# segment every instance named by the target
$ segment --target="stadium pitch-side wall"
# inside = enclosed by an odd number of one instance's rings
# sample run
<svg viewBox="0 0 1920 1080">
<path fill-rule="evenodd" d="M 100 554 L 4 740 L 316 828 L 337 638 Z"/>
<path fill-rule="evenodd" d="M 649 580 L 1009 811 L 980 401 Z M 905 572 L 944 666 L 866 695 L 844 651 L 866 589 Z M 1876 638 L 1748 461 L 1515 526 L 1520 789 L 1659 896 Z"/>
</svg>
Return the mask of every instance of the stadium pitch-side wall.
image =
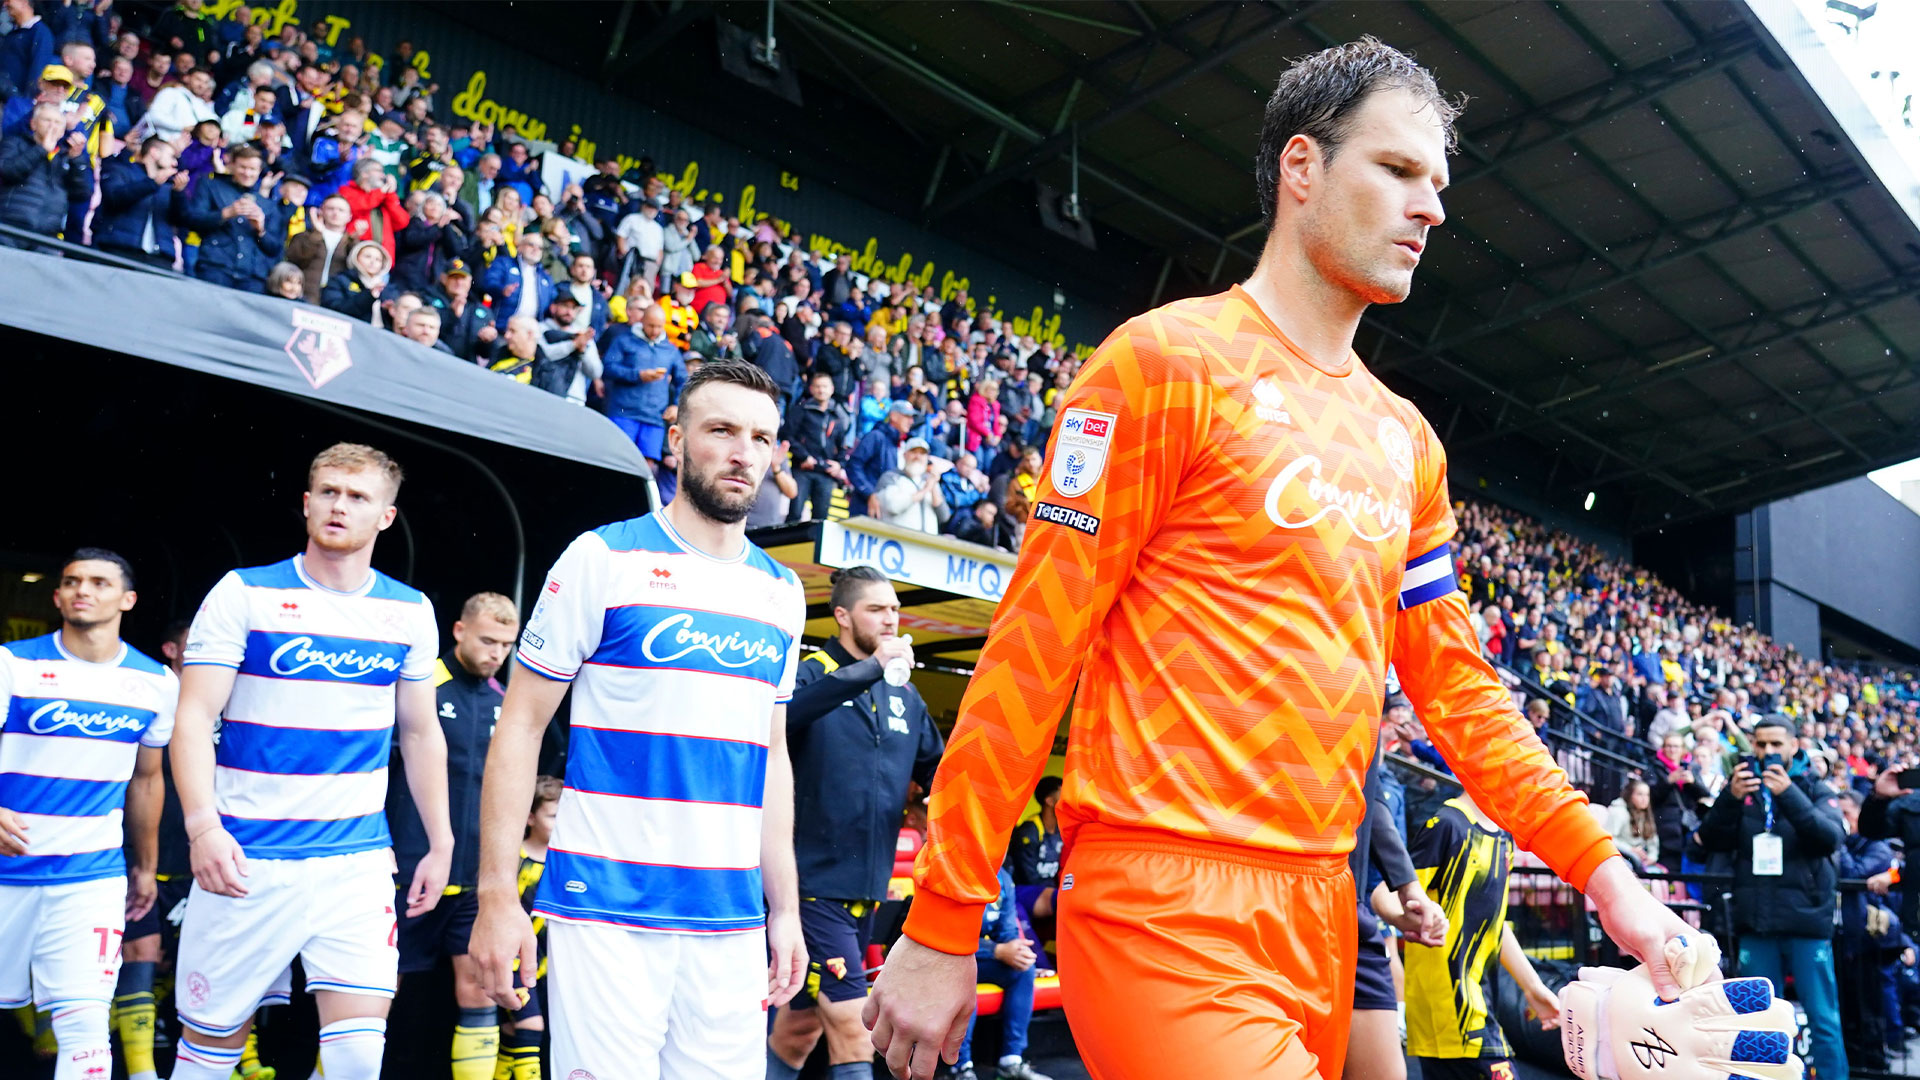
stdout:
<svg viewBox="0 0 1920 1080">
<path fill-rule="evenodd" d="M 1808 655 L 1821 656 L 1823 608 L 1843 615 L 1913 651 L 1920 650 L 1920 516 L 1868 479 L 1862 477 L 1761 506 L 1735 520 L 1735 614 Z"/>
<path fill-rule="evenodd" d="M 791 174 L 775 161 L 647 108 L 624 94 L 606 91 L 585 77 L 524 54 L 419 5 L 393 2 L 283 0 L 250 8 L 271 39 L 289 20 L 307 27 L 324 18 L 339 46 L 360 35 L 370 50 L 388 49 L 404 38 L 415 45 L 414 65 L 441 88 L 433 100 L 437 119 L 512 125 L 530 139 L 557 143 L 570 136 L 581 143 L 575 156 L 590 161 L 604 152 L 620 160 L 624 170 L 646 154 L 666 181 L 695 202 L 716 201 L 744 222 L 772 218 L 799 226 L 815 249 L 850 253 L 856 270 L 936 286 L 944 298 L 965 287 L 978 312 L 982 305 L 1011 322 L 1011 332 L 1089 350 L 1125 318 L 1000 260 L 939 237 L 835 190 L 827 178 Z M 763 92 L 718 75 L 719 84 L 748 103 Z M 205 9 L 221 18 L 238 6 L 239 0 L 210 0 Z M 1064 307 L 1053 304 L 1056 288 L 1067 298 Z"/>
</svg>

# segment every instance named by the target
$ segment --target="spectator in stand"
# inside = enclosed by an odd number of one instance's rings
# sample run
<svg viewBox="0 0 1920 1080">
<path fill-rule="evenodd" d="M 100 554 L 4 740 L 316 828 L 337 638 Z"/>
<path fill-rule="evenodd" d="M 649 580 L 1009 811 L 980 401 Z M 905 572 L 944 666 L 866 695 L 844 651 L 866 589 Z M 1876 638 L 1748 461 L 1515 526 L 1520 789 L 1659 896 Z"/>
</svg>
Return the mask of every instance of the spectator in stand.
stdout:
<svg viewBox="0 0 1920 1080">
<path fill-rule="evenodd" d="M 303 295 L 307 302 L 318 304 L 324 287 L 337 275 L 348 269 L 351 249 L 356 242 L 348 232 L 352 211 L 345 198 L 336 194 L 325 199 L 319 204 L 306 229 L 288 240 L 285 249 L 286 260 L 300 268 L 303 275 Z"/>
<path fill-rule="evenodd" d="M 187 145 L 180 152 L 179 167 L 189 175 L 185 194 L 190 200 L 203 181 L 214 174 L 228 172 L 222 154 L 224 146 L 219 126 L 215 121 L 202 121 L 192 127 Z"/>
<path fill-rule="evenodd" d="M 834 486 L 847 483 L 846 475 L 838 459 L 850 422 L 844 406 L 835 398 L 832 377 L 823 372 L 815 372 L 808 382 L 808 393 L 787 411 L 784 434 L 791 446 L 797 492 L 792 498 L 787 518 L 789 522 L 827 519 Z"/>
<path fill-rule="evenodd" d="M 219 121 L 219 116 L 213 107 L 214 77 L 205 70 L 193 70 L 180 77 L 179 82 L 170 82 L 156 93 L 142 120 L 151 133 L 177 143 L 181 135 L 203 121 Z"/>
<path fill-rule="evenodd" d="M 368 137 L 368 155 L 381 163 L 384 170 L 396 185 L 396 189 L 404 189 L 406 185 L 406 158 L 414 151 L 404 137 L 403 117 L 395 110 L 378 111 L 376 100 L 375 129 Z"/>
<path fill-rule="evenodd" d="M 596 262 L 591 254 L 580 252 L 571 256 L 567 263 L 567 280 L 558 286 L 559 292 L 571 295 L 580 306 L 580 313 L 584 325 L 589 326 L 597 337 L 604 330 L 610 320 L 609 288 L 598 275 Z"/>
<path fill-rule="evenodd" d="M 460 192 L 461 199 L 479 211 L 484 211 L 493 205 L 501 188 L 498 178 L 502 162 L 498 155 L 490 152 L 481 155 L 474 163 L 472 172 L 465 177 Z"/>
<path fill-rule="evenodd" d="M 998 450 L 1007 432 L 1007 420 L 1002 414 L 998 397 L 1000 386 L 998 378 L 988 375 L 980 379 L 968 404 L 968 450 L 977 454 Z"/>
<path fill-rule="evenodd" d="M 883 378 L 873 378 L 863 381 L 866 390 L 857 403 L 858 412 L 856 418 L 858 435 L 863 436 L 884 421 L 895 400 L 892 396 L 887 380 Z M 860 351 L 856 342 L 856 354 Z"/>
<path fill-rule="evenodd" d="M 100 93 L 116 130 L 130 132 L 135 123 L 144 113 L 144 104 L 130 86 L 136 68 L 132 60 L 117 55 L 110 58 L 107 80 L 96 82 L 96 92 Z"/>
<path fill-rule="evenodd" d="M 536 232 L 520 237 L 516 256 L 496 258 L 488 268 L 482 283 L 483 294 L 490 299 L 497 329 L 503 333 L 508 319 L 518 316 L 538 320 L 550 306 L 558 288 L 542 265 L 545 253 L 545 239 Z"/>
<path fill-rule="evenodd" d="M 1651 789 L 1646 781 L 1636 776 L 1627 780 L 1621 795 L 1608 807 L 1605 824 L 1621 852 L 1633 859 L 1640 870 L 1655 867 L 1659 862 L 1661 849 L 1658 829 L 1652 809 Z"/>
<path fill-rule="evenodd" d="M 762 311 L 747 315 L 748 335 L 740 347 L 745 358 L 766 372 L 779 390 L 778 402 L 783 413 L 800 380 L 800 366 L 789 343 L 774 328 L 772 317 Z"/>
<path fill-rule="evenodd" d="M 698 353 L 705 359 L 744 359 L 737 334 L 730 329 L 732 310 L 725 303 L 713 302 L 702 308 L 702 322 L 691 334 L 689 340 L 691 351 Z"/>
<path fill-rule="evenodd" d="M 937 454 L 957 462 L 963 454 L 972 457 L 965 449 L 968 434 L 966 404 L 957 396 L 946 398 L 943 415 L 943 422 L 935 429 L 935 436 L 929 440 L 933 445 Z"/>
<path fill-rule="evenodd" d="M 664 253 L 664 229 L 656 218 L 657 208 L 652 202 L 642 200 L 632 212 L 621 218 L 615 231 L 616 251 L 620 259 L 619 287 L 624 291 L 626 281 L 635 276 L 642 277 L 650 283 L 657 283 Z"/>
<path fill-rule="evenodd" d="M 1752 733 L 1755 755 L 1765 766 L 1757 774 L 1748 760 L 1738 765 L 1726 789 L 1698 828 L 1703 848 L 1731 857 L 1733 868 L 1733 912 L 1740 974 L 1770 978 L 1777 994 L 1784 995 L 1787 975 L 1791 974 L 1799 1003 L 1807 1013 L 1812 1045 L 1809 1063 L 1823 1080 L 1843 1080 L 1848 1074 L 1832 953 L 1836 895 L 1835 853 L 1845 845 L 1845 827 L 1831 794 L 1811 776 L 1807 754 L 1794 747 L 1792 732 L 1785 718 L 1770 715 L 1755 725 Z"/>
<path fill-rule="evenodd" d="M 458 219 L 441 195 L 433 192 L 414 192 L 408 198 L 408 224 L 396 235 L 395 282 L 401 287 L 425 292 L 437 282 L 445 265 L 465 249 L 468 241 L 459 228 Z"/>
<path fill-rule="evenodd" d="M 488 369 L 524 384 L 531 384 L 534 373 L 542 356 L 541 346 L 543 333 L 539 321 L 527 316 L 512 316 L 495 346 Z"/>
<path fill-rule="evenodd" d="M 1692 722 L 1683 700 L 1677 693 L 1671 696 L 1665 687 L 1655 686 L 1650 689 L 1649 696 L 1657 706 L 1647 729 L 1647 740 L 1657 749 L 1662 748 L 1670 734 L 1684 733 L 1690 730 Z"/>
<path fill-rule="evenodd" d="M 208 177 L 189 200 L 183 221 L 202 238 L 193 274 L 200 279 L 249 292 L 263 292 L 267 273 L 279 259 L 284 247 L 285 223 L 279 205 L 261 190 L 261 155 L 255 147 L 241 146 L 227 156 L 228 175 Z"/>
<path fill-rule="evenodd" d="M 957 523 L 975 505 L 983 501 L 992 502 L 988 497 L 991 485 L 985 474 L 978 469 L 976 456 L 963 450 L 953 457 L 954 467 L 941 475 L 942 495 Z"/>
<path fill-rule="evenodd" d="M 704 311 L 709 303 L 725 303 L 729 302 L 730 284 L 729 273 L 725 265 L 726 254 L 718 245 L 705 248 L 700 260 L 689 271 L 693 276 L 694 291 L 690 301 L 695 311 Z"/>
<path fill-rule="evenodd" d="M 884 474 L 899 470 L 902 463 L 902 448 L 916 419 L 914 407 L 906 401 L 892 402 L 883 422 L 861 436 L 846 465 L 850 510 L 854 515 L 865 514 Z"/>
<path fill-rule="evenodd" d="M 142 144 L 104 162 L 100 179 L 100 202 L 93 224 L 93 244 L 100 249 L 170 270 L 178 257 L 174 221 L 184 207 L 187 175 L 178 169 L 175 147 L 157 136 L 150 136 Z"/>
<path fill-rule="evenodd" d="M 382 325 L 378 299 L 388 286 L 389 261 L 384 248 L 369 239 L 355 242 L 350 252 L 349 268 L 330 279 L 322 294 L 322 305 L 351 319 L 378 327 Z"/>
<path fill-rule="evenodd" d="M 1611 666 L 1600 668 L 1591 684 L 1581 686 L 1576 693 L 1576 708 L 1587 717 L 1599 722 L 1609 730 L 1629 736 L 1633 735 L 1633 721 L 1629 705 L 1622 691 L 1618 674 Z M 1498 608 L 1489 604 L 1490 618 L 1498 621 Z"/>
<path fill-rule="evenodd" d="M 663 230 L 663 251 L 660 272 L 664 280 L 677 280 L 692 270 L 695 250 L 690 216 L 686 210 L 680 209 L 672 214 Z"/>
<path fill-rule="evenodd" d="M 169 85 L 173 76 L 171 56 L 163 51 L 156 50 L 146 55 L 144 61 L 136 66 L 136 70 L 129 80 L 129 86 L 139 103 L 138 110 L 141 119 L 150 110 L 160 90 Z"/>
<path fill-rule="evenodd" d="M 338 194 L 347 201 L 353 212 L 348 231 L 357 239 L 368 239 L 380 244 L 391 262 L 396 259 L 397 236 L 410 225 L 411 219 L 396 195 L 397 184 L 385 171 L 378 161 L 370 157 L 362 157 L 354 162 L 351 181 L 339 189 Z"/>
<path fill-rule="evenodd" d="M 5 7 L 13 28 L 0 43 L 0 97 L 9 97 L 30 92 L 42 71 L 54 61 L 56 44 L 52 30 L 40 16 L 31 0 L 6 0 Z"/>
<path fill-rule="evenodd" d="M 465 260 L 455 259 L 447 264 L 436 289 L 427 294 L 427 303 L 439 310 L 441 317 L 440 335 L 450 352 L 464 360 L 477 361 L 499 335 L 486 309 L 471 295 L 473 276 Z"/>
<path fill-rule="evenodd" d="M 657 304 L 645 310 L 629 332 L 616 335 L 603 359 L 607 414 L 651 462 L 658 464 L 665 453 L 665 433 L 677 414 L 675 403 L 688 376 L 680 348 L 666 338 L 665 313 Z"/>
<path fill-rule="evenodd" d="M 304 291 L 304 275 L 300 267 L 288 262 L 278 262 L 269 273 L 264 290 L 266 295 L 298 302 L 305 302 Z"/>
<path fill-rule="evenodd" d="M 531 157 L 528 145 L 523 141 L 516 139 L 509 143 L 505 156 L 499 163 L 498 182 L 517 191 L 523 205 L 531 202 L 536 191 L 540 189 L 540 163 Z"/>
<path fill-rule="evenodd" d="M 90 197 L 93 186 L 93 173 L 88 162 L 85 139 L 81 132 L 67 130 L 60 104 L 36 103 L 29 115 L 29 132 L 7 136 L 0 143 L 0 223 L 57 239 L 66 224 L 69 204 Z M 0 235 L 0 246 L 26 247 L 28 243 Z"/>
<path fill-rule="evenodd" d="M 279 102 L 278 89 L 272 83 L 274 64 L 259 60 L 248 68 L 246 83 L 229 95 L 221 116 L 221 128 L 232 144 L 250 140 L 260 117 L 277 114 Z M 217 94 L 215 108 L 222 108 Z"/>
<path fill-rule="evenodd" d="M 369 152 L 363 101 L 356 96 L 344 104 L 340 113 L 318 130 L 312 138 L 309 157 L 316 201 L 339 191 L 360 174 L 359 166 Z"/>
<path fill-rule="evenodd" d="M 1031 501 L 1016 491 L 1009 491 L 1001 503 L 996 528 L 995 546 L 1017 553 L 1020 549 L 1031 508 Z"/>
<path fill-rule="evenodd" d="M 869 503 L 868 513 L 877 520 L 928 534 L 939 534 L 950 513 L 941 492 L 939 477 L 951 467 L 948 461 L 930 458 L 928 443 L 921 439 L 909 439 L 903 446 L 900 467 L 882 474 Z"/>
<path fill-rule="evenodd" d="M 208 20 L 202 12 L 200 0 L 180 0 L 177 4 L 162 13 L 155 22 L 151 36 L 154 41 L 176 52 L 187 51 L 201 59 L 217 51 L 215 34 Z"/>
<path fill-rule="evenodd" d="M 951 518 L 952 533 L 957 539 L 991 548 L 998 547 L 1000 541 L 998 523 L 999 507 L 989 500 L 983 499 L 973 504 L 969 510 L 957 513 Z"/>
</svg>

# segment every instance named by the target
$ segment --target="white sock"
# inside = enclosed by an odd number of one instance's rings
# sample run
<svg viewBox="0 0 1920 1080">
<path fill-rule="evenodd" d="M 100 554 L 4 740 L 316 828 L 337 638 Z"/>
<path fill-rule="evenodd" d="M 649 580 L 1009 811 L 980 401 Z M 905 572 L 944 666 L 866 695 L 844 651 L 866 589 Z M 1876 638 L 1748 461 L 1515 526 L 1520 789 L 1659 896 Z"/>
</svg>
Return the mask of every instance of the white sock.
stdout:
<svg viewBox="0 0 1920 1080">
<path fill-rule="evenodd" d="M 1000 1067 L 1007 1068 L 1020 1064 L 1023 1059 L 1021 1055 L 1002 1055 L 997 1062 Z"/>
<path fill-rule="evenodd" d="M 50 1019 L 58 1044 L 55 1080 L 105 1080 L 113 1073 L 108 1029 L 109 1011 L 107 1003 L 103 1001 L 75 1003 L 59 1007 Z"/>
<path fill-rule="evenodd" d="M 130 1074 L 129 1080 L 159 1080 L 157 1072 L 153 1071 L 145 1071 Z"/>
<path fill-rule="evenodd" d="M 319 1035 L 321 1064 L 326 1080 L 379 1080 L 386 1038 L 386 1020 L 382 1018 L 358 1017 L 341 1020 L 321 1027 Z"/>
<path fill-rule="evenodd" d="M 204 1047 L 184 1037 L 177 1047 L 175 1064 L 169 1080 L 228 1080 L 237 1066 L 242 1055 L 242 1047 L 228 1049 Z"/>
</svg>

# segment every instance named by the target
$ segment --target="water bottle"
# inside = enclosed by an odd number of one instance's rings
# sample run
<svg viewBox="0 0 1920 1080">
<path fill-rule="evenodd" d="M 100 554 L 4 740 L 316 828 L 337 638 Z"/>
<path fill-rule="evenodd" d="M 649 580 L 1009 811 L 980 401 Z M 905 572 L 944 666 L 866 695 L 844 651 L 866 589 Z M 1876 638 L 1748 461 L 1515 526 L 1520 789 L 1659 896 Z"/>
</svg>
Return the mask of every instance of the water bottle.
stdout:
<svg viewBox="0 0 1920 1080">
<path fill-rule="evenodd" d="M 886 664 L 884 670 L 884 678 L 887 684 L 896 687 L 905 686 L 909 681 L 913 668 L 912 662 L 905 657 L 895 657 Z M 899 638 L 902 643 L 910 646 L 912 642 L 911 635 L 903 635 Z"/>
</svg>

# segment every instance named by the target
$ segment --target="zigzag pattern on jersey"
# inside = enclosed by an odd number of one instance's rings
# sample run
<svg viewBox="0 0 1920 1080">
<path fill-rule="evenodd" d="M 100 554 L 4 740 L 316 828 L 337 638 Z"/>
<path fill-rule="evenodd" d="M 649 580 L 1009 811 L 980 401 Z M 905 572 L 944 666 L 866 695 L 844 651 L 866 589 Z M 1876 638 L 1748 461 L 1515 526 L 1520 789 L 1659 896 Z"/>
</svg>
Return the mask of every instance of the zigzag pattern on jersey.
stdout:
<svg viewBox="0 0 1920 1080">
<path fill-rule="evenodd" d="M 1165 437 L 1112 446 L 1099 547 L 1054 545 L 1045 561 L 1021 566 L 1030 587 L 1002 606 L 993 633 L 998 645 L 977 670 L 969 701 L 1003 714 L 1007 723 L 962 726 L 948 751 L 986 764 L 939 809 L 960 828 L 936 831 L 935 859 L 945 838 L 969 834 L 1003 799 L 1024 802 L 1030 780 L 1016 767 L 1054 736 L 1052 718 L 1033 711 L 1070 694 L 1061 642 L 1086 640 L 1087 654 L 1068 755 L 1063 817 L 1070 823 L 1098 818 L 1284 851 L 1320 854 L 1347 851 L 1363 809 L 1360 782 L 1378 723 L 1390 626 L 1405 558 L 1406 530 L 1368 524 L 1382 542 L 1359 537 L 1347 512 L 1330 512 L 1308 529 L 1282 530 L 1267 515 L 1268 486 L 1291 463 L 1312 455 L 1322 485 L 1385 497 L 1410 514 L 1415 487 L 1394 475 L 1378 447 L 1376 428 L 1386 415 L 1430 439 L 1417 415 L 1363 371 L 1328 376 L 1294 354 L 1236 293 L 1173 305 L 1132 321 L 1105 344 L 1071 393 L 1073 406 L 1124 415 L 1156 410 Z M 1289 423 L 1276 423 L 1257 412 L 1254 385 L 1264 378 L 1276 382 Z M 1126 579 L 1109 619 L 1111 638 L 1083 625 L 1086 611 Z M 1113 565 L 1107 532 L 1152 538 L 1129 565 Z M 1184 452 L 1184 469 L 1149 459 Z"/>
</svg>

